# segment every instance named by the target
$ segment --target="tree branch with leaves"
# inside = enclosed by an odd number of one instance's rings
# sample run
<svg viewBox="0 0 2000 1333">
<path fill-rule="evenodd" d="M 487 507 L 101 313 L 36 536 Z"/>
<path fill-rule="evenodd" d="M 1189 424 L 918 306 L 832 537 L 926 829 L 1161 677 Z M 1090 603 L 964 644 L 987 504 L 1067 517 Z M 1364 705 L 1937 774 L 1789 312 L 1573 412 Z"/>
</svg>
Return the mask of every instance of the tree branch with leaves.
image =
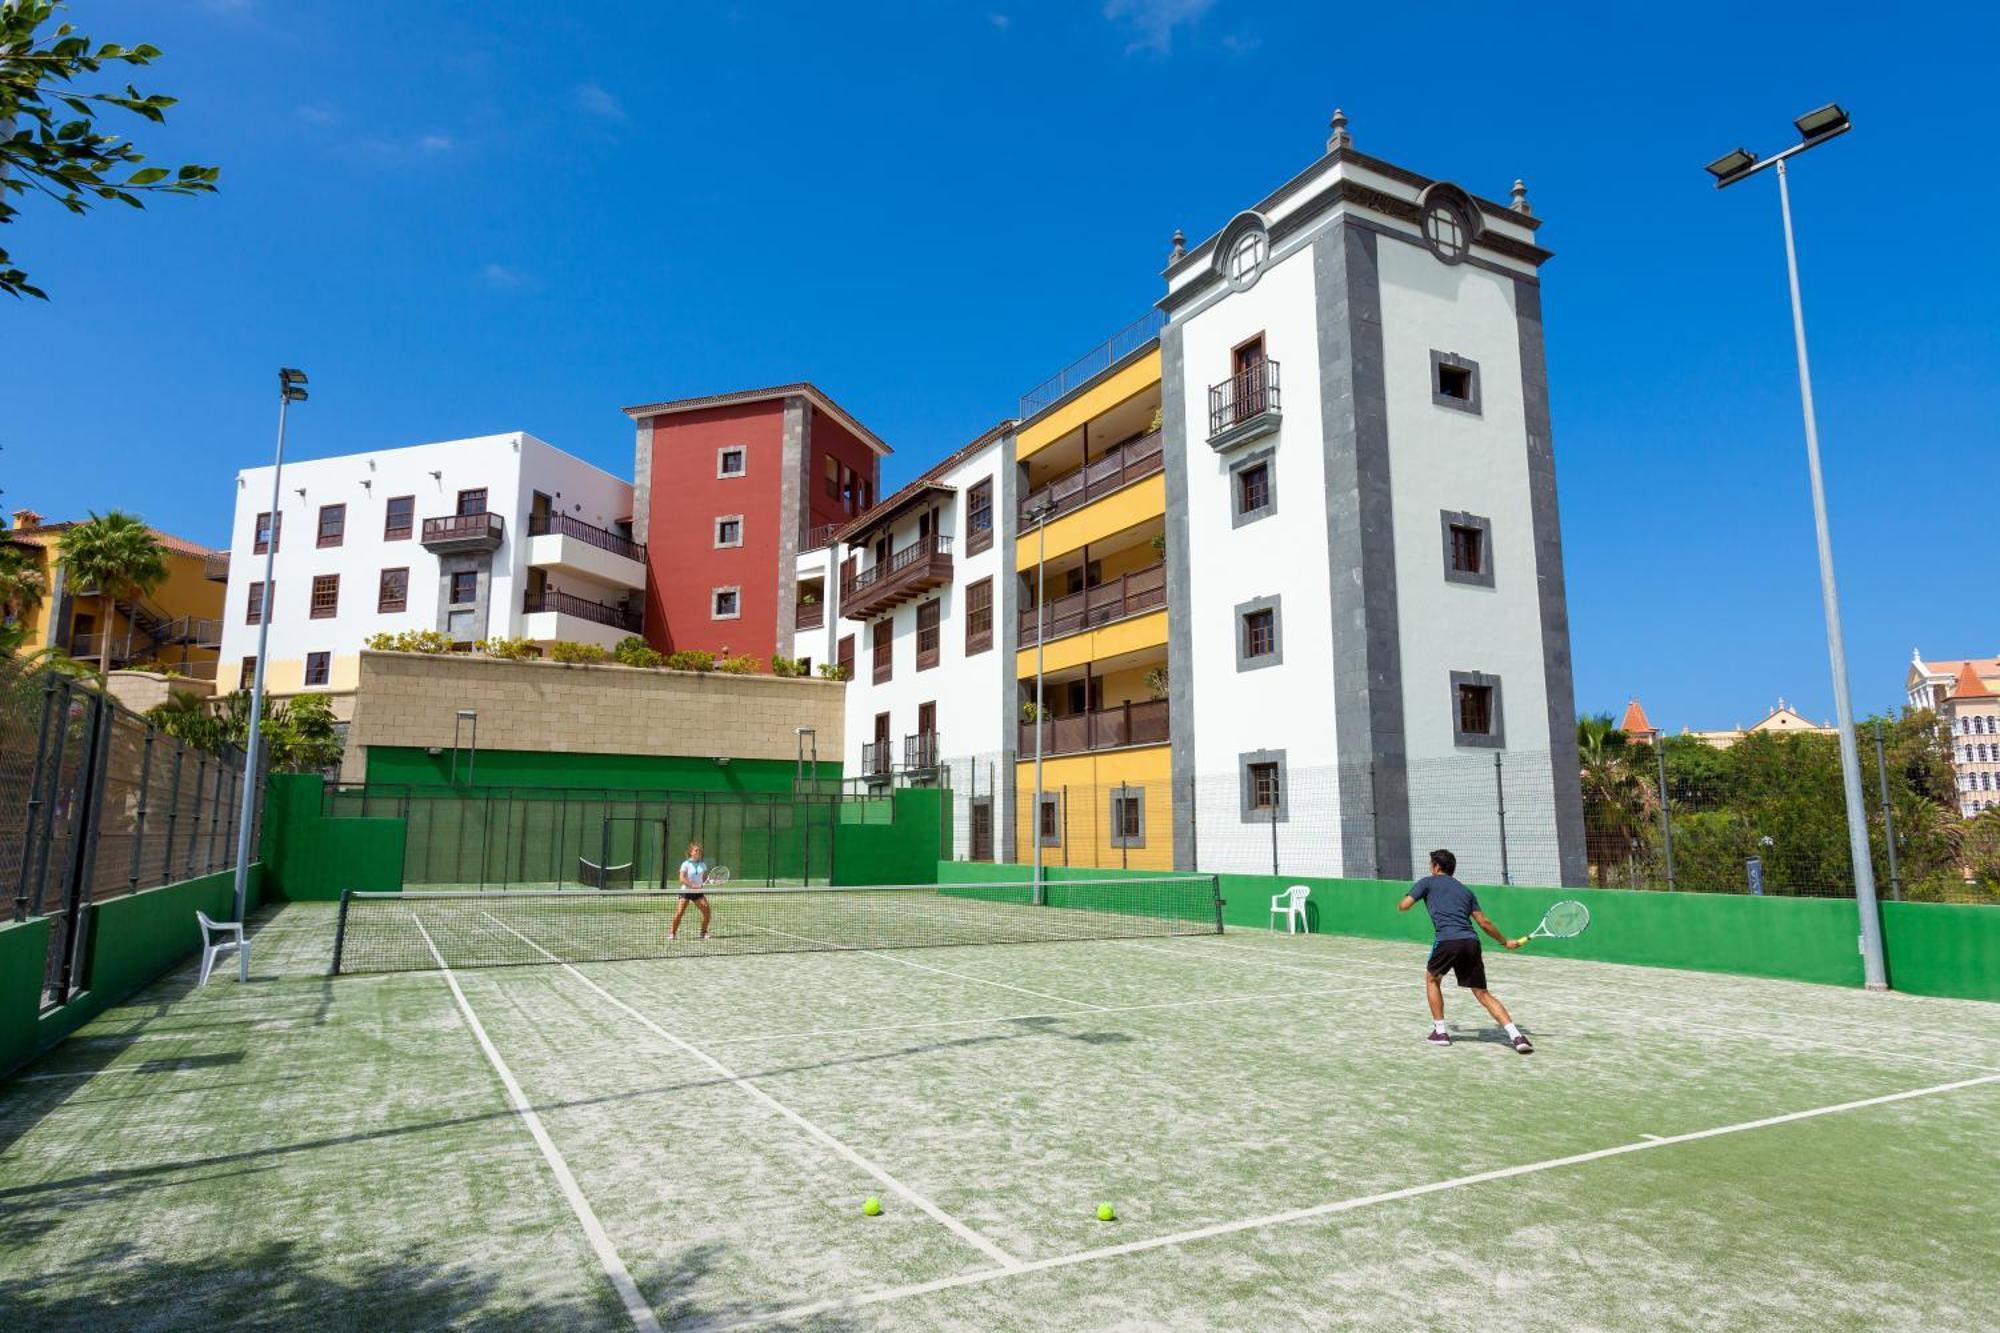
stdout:
<svg viewBox="0 0 2000 1333">
<path fill-rule="evenodd" d="M 0 0 L 0 225 L 12 221 L 19 210 L 14 200 L 37 192 L 77 215 L 86 213 L 99 202 L 118 201 L 143 210 L 145 195 L 213 193 L 220 168 L 189 164 L 172 169 L 143 165 L 147 158 L 127 139 L 97 131 L 97 118 L 108 109 L 121 110 L 160 125 L 177 98 L 141 93 L 135 86 L 84 91 L 77 80 L 115 65 L 146 66 L 162 53 L 151 45 L 98 44 L 65 21 L 44 32 L 62 6 L 52 0 Z M 47 299 L 4 248 L 0 248 L 0 292 Z"/>
</svg>

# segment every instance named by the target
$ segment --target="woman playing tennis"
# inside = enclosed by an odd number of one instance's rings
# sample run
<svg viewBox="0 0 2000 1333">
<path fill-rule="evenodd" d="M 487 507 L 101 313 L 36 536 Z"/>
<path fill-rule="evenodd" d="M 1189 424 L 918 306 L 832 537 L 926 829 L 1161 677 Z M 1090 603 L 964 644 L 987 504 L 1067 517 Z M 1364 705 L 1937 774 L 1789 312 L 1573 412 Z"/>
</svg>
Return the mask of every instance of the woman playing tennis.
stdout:
<svg viewBox="0 0 2000 1333">
<path fill-rule="evenodd" d="M 688 844 L 685 859 L 679 867 L 679 898 L 670 925 L 670 940 L 675 939 L 684 915 L 690 903 L 697 907 L 701 921 L 700 939 L 705 940 L 709 937 L 711 908 L 704 890 L 708 867 L 703 857 L 703 846 L 698 840 Z"/>
</svg>

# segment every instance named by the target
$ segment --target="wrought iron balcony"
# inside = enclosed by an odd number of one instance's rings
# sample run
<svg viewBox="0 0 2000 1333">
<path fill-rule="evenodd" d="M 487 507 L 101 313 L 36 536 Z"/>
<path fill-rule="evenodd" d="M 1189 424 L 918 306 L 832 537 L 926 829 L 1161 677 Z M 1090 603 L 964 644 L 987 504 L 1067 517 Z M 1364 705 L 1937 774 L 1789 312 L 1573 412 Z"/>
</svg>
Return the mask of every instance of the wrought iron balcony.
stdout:
<svg viewBox="0 0 2000 1333">
<path fill-rule="evenodd" d="M 537 594 L 531 590 L 524 595 L 523 614 L 553 612 L 636 633 L 642 629 L 642 618 L 638 613 L 621 606 L 608 605 L 550 589 Z"/>
<path fill-rule="evenodd" d="M 907 735 L 904 739 L 904 753 L 903 766 L 910 770 L 931 770 L 938 767 L 940 750 L 938 732 L 925 732 Z"/>
<path fill-rule="evenodd" d="M 427 518 L 422 523 L 421 544 L 434 552 L 442 553 L 472 551 L 492 552 L 499 546 L 504 538 L 504 520 L 500 514 L 483 511 L 467 514 Z"/>
<path fill-rule="evenodd" d="M 1045 756 L 1081 753 L 1140 745 L 1165 744 L 1170 738 L 1167 700 L 1153 700 L 1046 719 L 1040 723 L 1042 752 Z M 1037 723 L 1022 723 L 1019 729 L 1019 754 L 1024 760 L 1035 753 Z"/>
<path fill-rule="evenodd" d="M 1033 646 L 1045 625 L 1050 640 L 1157 609 L 1166 604 L 1164 563 L 1138 570 L 1074 594 L 1051 600 L 1045 607 L 1020 611 L 1019 640 L 1021 646 Z"/>
<path fill-rule="evenodd" d="M 555 534 L 574 538 L 590 546 L 643 563 L 646 559 L 646 547 L 619 534 L 584 522 L 569 515 L 552 513 L 544 515 L 531 515 L 528 521 L 528 531 L 531 536 Z M 426 539 L 428 543 L 429 521 L 426 522 Z"/>
<path fill-rule="evenodd" d="M 1155 431 L 1135 438 L 1077 469 L 1051 480 L 1029 494 L 1020 505 L 1019 524 L 1025 530 L 1031 523 L 1030 513 L 1045 504 L 1051 506 L 1048 516 L 1052 518 L 1079 508 L 1098 498 L 1162 471 L 1164 467 L 1162 433 Z"/>
<path fill-rule="evenodd" d="M 920 538 L 892 554 L 889 559 L 862 570 L 841 584 L 842 615 L 852 619 L 867 620 L 952 580 L 953 570 L 950 536 L 933 533 Z"/>
<path fill-rule="evenodd" d="M 864 776 L 875 777 L 886 777 L 892 772 L 890 745 L 886 741 L 864 743 L 862 750 L 862 772 Z"/>
<path fill-rule="evenodd" d="M 1279 364 L 1275 361 L 1265 360 L 1252 363 L 1209 390 L 1209 445 L 1220 450 L 1264 434 L 1278 426 L 1280 417 L 1280 391 Z"/>
</svg>

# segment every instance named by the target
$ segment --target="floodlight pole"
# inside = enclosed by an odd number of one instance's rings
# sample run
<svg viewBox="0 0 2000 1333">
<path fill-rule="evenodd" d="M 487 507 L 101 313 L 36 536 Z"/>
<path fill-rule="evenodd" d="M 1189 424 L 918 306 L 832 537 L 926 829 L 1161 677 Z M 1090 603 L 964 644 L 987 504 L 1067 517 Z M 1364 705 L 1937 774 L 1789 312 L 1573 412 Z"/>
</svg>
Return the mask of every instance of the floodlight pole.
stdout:
<svg viewBox="0 0 2000 1333">
<path fill-rule="evenodd" d="M 243 923 L 247 907 L 247 878 L 258 789 L 258 761 L 268 653 L 268 636 L 272 617 L 275 555 L 280 539 L 281 483 L 289 403 L 306 399 L 305 376 L 294 369 L 280 370 L 281 399 L 272 484 L 271 530 L 267 539 L 257 646 L 246 741 L 245 766 L 234 873 L 234 921 Z"/>
<path fill-rule="evenodd" d="M 1042 836 L 1040 830 L 1040 815 L 1043 800 L 1044 722 L 1044 653 L 1047 629 L 1045 587 L 1046 523 L 1054 505 L 1045 501 L 1030 512 L 1030 517 L 1035 521 L 1038 538 L 1037 574 L 1037 628 L 1035 694 L 1034 800 L 1030 823 L 1033 848 L 1033 903 L 1039 907 L 1045 902 Z"/>
<path fill-rule="evenodd" d="M 1880 917 L 1863 796 L 1859 752 L 1855 734 L 1816 423 L 1787 176 L 1787 159 L 1848 128 L 1844 116 L 1837 129 L 1823 135 L 1813 135 L 1770 159 L 1718 179 L 1718 188 L 1734 183 L 1767 165 L 1775 167 L 1780 201 L 1821 586 L 1835 704 L 1844 793 L 1866 989 L 1878 991 L 1888 990 Z"/>
</svg>

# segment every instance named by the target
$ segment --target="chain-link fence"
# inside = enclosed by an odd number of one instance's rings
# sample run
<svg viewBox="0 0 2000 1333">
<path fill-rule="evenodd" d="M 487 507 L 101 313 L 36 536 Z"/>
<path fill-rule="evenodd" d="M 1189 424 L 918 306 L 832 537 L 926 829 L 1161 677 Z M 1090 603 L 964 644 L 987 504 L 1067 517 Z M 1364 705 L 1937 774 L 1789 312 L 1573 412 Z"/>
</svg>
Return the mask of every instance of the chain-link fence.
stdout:
<svg viewBox="0 0 2000 1333">
<path fill-rule="evenodd" d="M 1725 750 L 1689 737 L 1561 758 L 1577 776 L 1581 800 L 1560 798 L 1556 757 L 1547 751 L 1492 751 L 1414 760 L 1402 765 L 1297 765 L 1279 751 L 1245 755 L 1235 771 L 1085 784 L 1048 780 L 1037 812 L 1028 765 L 1018 767 L 1012 792 L 998 793 L 1005 767 L 980 765 L 980 800 L 1009 795 L 1015 808 L 1013 861 L 1031 861 L 1038 833 L 1045 864 L 1081 867 L 1394 878 L 1422 873 L 1430 849 L 1450 848 L 1467 882 L 1851 898 L 1854 880 L 1837 744 L 1833 736 L 1750 736 Z M 1955 811 L 1948 753 L 1926 714 L 1861 731 L 1864 790 L 1875 876 L 1884 899 L 2000 903 L 2000 810 L 1963 820 Z M 963 833 L 953 853 L 962 860 L 1010 859 L 1003 846 L 987 856 Z"/>
<path fill-rule="evenodd" d="M 110 898 L 234 868 L 245 770 L 240 751 L 213 754 L 187 746 L 101 694 L 89 683 L 55 671 L 27 672 L 13 659 L 0 660 L 0 885 L 13 893 L 13 920 L 47 916 L 52 924 L 44 1003 L 59 1004 L 88 982 L 77 973 L 90 905 Z"/>
</svg>

